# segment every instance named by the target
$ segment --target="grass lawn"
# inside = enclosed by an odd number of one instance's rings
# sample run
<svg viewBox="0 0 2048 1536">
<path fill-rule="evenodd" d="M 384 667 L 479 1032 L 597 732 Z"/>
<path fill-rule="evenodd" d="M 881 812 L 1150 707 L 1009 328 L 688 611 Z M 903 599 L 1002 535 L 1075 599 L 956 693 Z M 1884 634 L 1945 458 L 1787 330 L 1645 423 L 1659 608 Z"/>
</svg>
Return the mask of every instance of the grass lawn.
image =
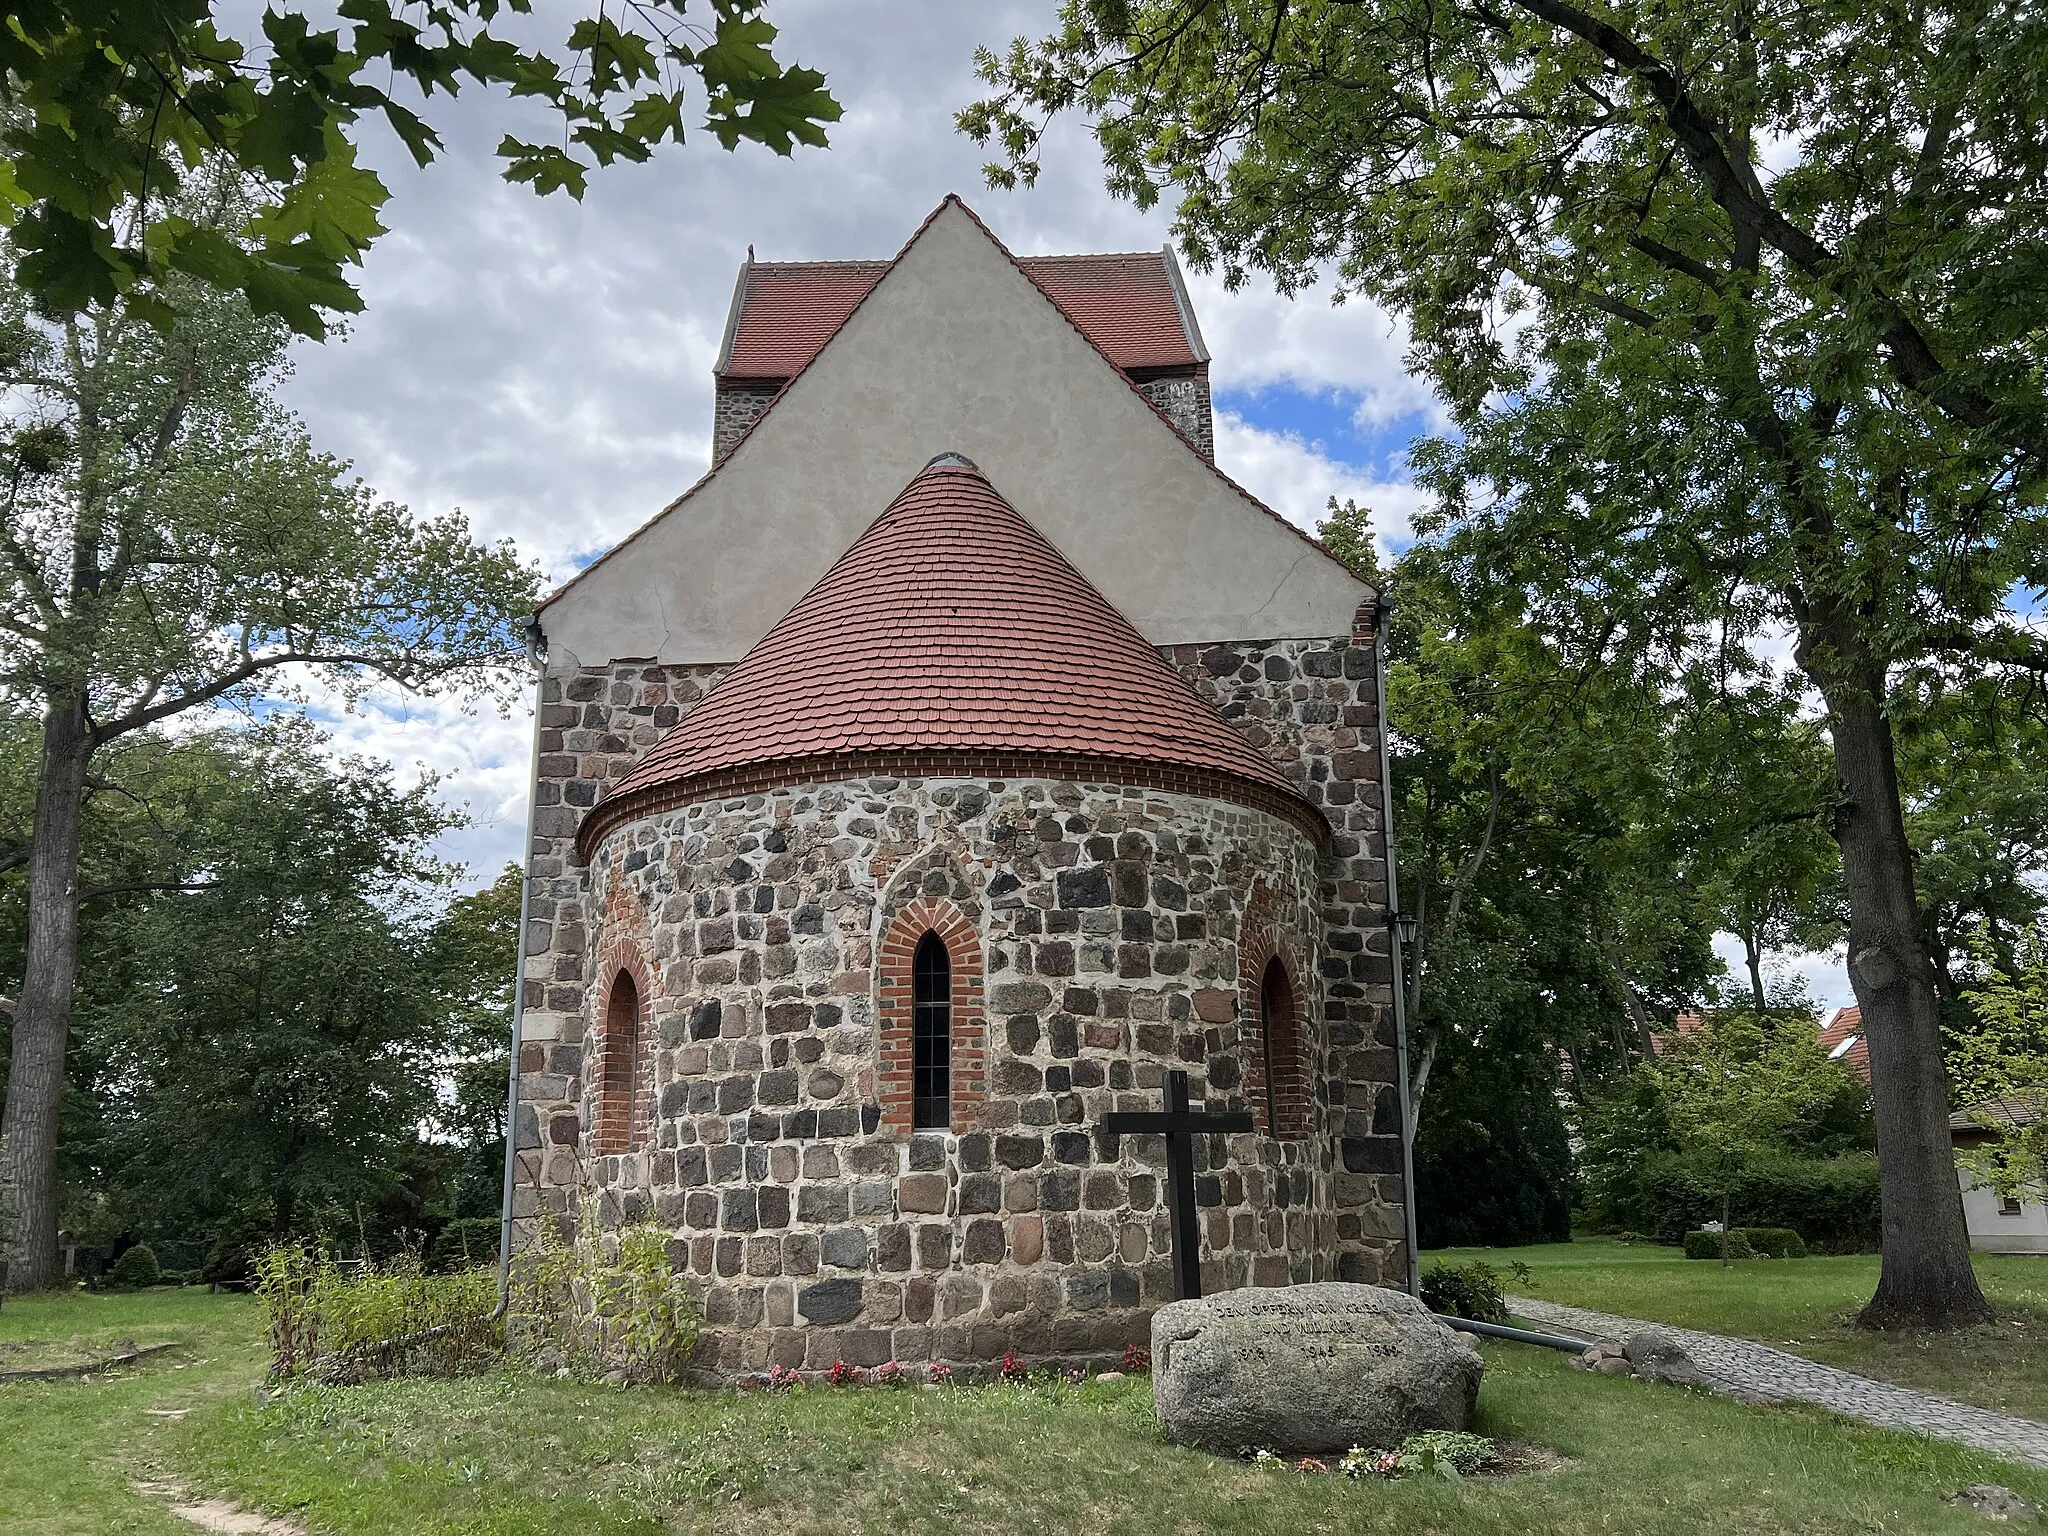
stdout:
<svg viewBox="0 0 2048 1536">
<path fill-rule="evenodd" d="M 1534 1297 L 1766 1342 L 1812 1359 L 2048 1423 L 2048 1257 L 1975 1255 L 1980 1284 L 2000 1316 L 1990 1325 L 1944 1335 L 1891 1336 L 1853 1328 L 1853 1316 L 1876 1288 L 1879 1261 L 1874 1255 L 1743 1261 L 1725 1269 L 1715 1261 L 1686 1260 L 1677 1248 L 1583 1239 L 1574 1243 L 1491 1250 L 1447 1250 L 1422 1256 L 1454 1263 L 1478 1257 L 1502 1269 L 1518 1259 L 1535 1271 Z"/>
<path fill-rule="evenodd" d="M 179 1336 L 186 1348 L 109 1379 L 0 1387 L 0 1529 L 14 1533 L 193 1532 L 131 1489 L 137 1479 L 165 1479 L 300 1519 L 312 1533 L 767 1533 L 850 1532 L 1387 1533 L 1625 1532 L 1982 1533 L 1982 1518 L 1942 1503 L 1962 1484 L 1988 1478 L 2048 1505 L 2048 1473 L 1796 1409 L 1751 1409 L 1709 1396 L 1566 1370 L 1562 1356 L 1508 1345 L 1491 1349 L 1478 1430 L 1552 1446 L 1574 1460 L 1561 1470 L 1506 1480 L 1359 1482 L 1266 1470 L 1165 1445 L 1155 1432 L 1147 1382 L 899 1391 L 816 1388 L 776 1395 L 614 1389 L 503 1373 L 464 1380 L 302 1390 L 259 1404 L 260 1318 L 245 1299 L 157 1291 L 137 1297 L 10 1301 L 0 1311 L 0 1338 Z M 149 1415 L 150 1409 L 192 1409 L 182 1421 Z"/>
<path fill-rule="evenodd" d="M 0 1385 L 0 1532 L 55 1533 L 192 1536 L 195 1528 L 133 1492 L 131 1482 L 165 1472 L 165 1440 L 176 1422 L 146 1411 L 200 1408 L 232 1395 L 244 1400 L 266 1366 L 260 1311 L 252 1300 L 190 1289 L 52 1298 L 9 1298 L 0 1309 L 0 1370 L 62 1358 L 103 1356 L 121 1341 L 175 1341 L 180 1347 L 128 1368 L 85 1379 Z"/>
</svg>

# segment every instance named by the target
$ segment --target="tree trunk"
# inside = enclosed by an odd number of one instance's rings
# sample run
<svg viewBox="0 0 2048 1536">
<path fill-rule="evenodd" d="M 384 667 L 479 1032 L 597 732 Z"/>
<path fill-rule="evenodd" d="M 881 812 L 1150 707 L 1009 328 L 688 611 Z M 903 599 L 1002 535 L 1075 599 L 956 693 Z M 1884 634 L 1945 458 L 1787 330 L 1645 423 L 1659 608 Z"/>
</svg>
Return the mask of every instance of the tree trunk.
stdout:
<svg viewBox="0 0 2048 1536">
<path fill-rule="evenodd" d="M 1767 1011 L 1766 993 L 1760 969 L 1761 947 L 1752 928 L 1746 927 L 1740 936 L 1744 947 L 1746 968 L 1749 976 L 1754 1010 L 1761 1015 Z"/>
<path fill-rule="evenodd" d="M 1904 831 L 1891 725 L 1883 712 L 1881 682 L 1833 682 L 1828 691 L 1835 764 L 1846 798 L 1835 825 L 1849 901 L 1849 970 L 1867 1041 L 1880 1168 L 1882 1261 L 1878 1290 L 1858 1319 L 1864 1327 L 1949 1329 L 1986 1322 L 1992 1315 L 1972 1269 L 1950 1133 L 1934 973 L 1915 896 L 1911 851 Z"/>
<path fill-rule="evenodd" d="M 1724 1269 L 1732 1267 L 1730 1225 L 1730 1196 L 1724 1187 L 1721 1202 L 1721 1223 L 1720 1246 L 1721 1264 Z"/>
<path fill-rule="evenodd" d="M 0 1191 L 6 1191 L 16 1217 L 8 1284 L 13 1290 L 42 1290 L 62 1278 L 57 1240 L 56 1171 L 59 1114 L 65 1079 L 65 1054 L 77 957 L 80 826 L 92 743 L 82 690 L 54 694 L 46 710 L 29 868 L 26 960 L 22 993 L 15 1009 L 8 1088 L 0 1132 Z"/>
</svg>

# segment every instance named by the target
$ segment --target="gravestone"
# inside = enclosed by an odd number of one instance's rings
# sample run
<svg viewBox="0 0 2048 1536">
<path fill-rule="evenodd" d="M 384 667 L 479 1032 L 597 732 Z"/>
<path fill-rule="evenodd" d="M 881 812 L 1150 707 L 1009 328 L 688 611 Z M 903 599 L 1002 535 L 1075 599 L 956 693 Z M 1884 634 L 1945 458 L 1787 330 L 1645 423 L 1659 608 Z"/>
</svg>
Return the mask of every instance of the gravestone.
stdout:
<svg viewBox="0 0 2048 1536">
<path fill-rule="evenodd" d="M 1156 1412 L 1169 1440 L 1226 1452 L 1251 1447 L 1298 1454 L 1341 1452 L 1356 1446 L 1395 1448 L 1407 1435 L 1426 1430 L 1465 1430 L 1470 1424 L 1484 1367 L 1479 1351 L 1404 1292 L 1345 1282 L 1323 1282 L 1278 1289 L 1242 1289 L 1164 1306 L 1153 1316 L 1152 1339 Z"/>
</svg>

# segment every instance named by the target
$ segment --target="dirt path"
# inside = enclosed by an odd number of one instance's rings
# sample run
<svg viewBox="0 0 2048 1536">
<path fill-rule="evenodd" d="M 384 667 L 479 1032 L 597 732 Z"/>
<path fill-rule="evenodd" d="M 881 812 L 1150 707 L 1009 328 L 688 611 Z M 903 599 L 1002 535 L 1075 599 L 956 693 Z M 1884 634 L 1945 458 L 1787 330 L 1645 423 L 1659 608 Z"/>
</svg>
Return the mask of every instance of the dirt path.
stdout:
<svg viewBox="0 0 2048 1536">
<path fill-rule="evenodd" d="M 185 1488 L 166 1483 L 136 1483 L 135 1490 L 146 1497 L 167 1501 L 170 1513 L 206 1531 L 225 1536 L 306 1536 L 304 1527 L 295 1522 L 242 1509 L 223 1499 L 193 1499 Z"/>
</svg>

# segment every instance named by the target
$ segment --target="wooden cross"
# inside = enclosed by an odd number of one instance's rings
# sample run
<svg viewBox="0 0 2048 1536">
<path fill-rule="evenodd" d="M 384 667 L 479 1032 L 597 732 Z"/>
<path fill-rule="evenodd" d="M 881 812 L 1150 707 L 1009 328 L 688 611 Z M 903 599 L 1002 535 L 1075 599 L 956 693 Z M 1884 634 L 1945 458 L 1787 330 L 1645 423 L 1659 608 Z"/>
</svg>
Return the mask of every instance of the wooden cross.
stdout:
<svg viewBox="0 0 2048 1536">
<path fill-rule="evenodd" d="M 1202 1295 L 1199 1265 L 1199 1235 L 1196 1227 L 1193 1140 L 1198 1135 L 1252 1131 L 1255 1123 L 1250 1112 L 1190 1112 L 1187 1071 L 1170 1068 L 1164 1075 L 1164 1112 L 1111 1112 L 1103 1118 L 1102 1127 L 1110 1135 L 1161 1134 L 1166 1138 L 1168 1203 L 1176 1299 L 1195 1299 Z"/>
</svg>

